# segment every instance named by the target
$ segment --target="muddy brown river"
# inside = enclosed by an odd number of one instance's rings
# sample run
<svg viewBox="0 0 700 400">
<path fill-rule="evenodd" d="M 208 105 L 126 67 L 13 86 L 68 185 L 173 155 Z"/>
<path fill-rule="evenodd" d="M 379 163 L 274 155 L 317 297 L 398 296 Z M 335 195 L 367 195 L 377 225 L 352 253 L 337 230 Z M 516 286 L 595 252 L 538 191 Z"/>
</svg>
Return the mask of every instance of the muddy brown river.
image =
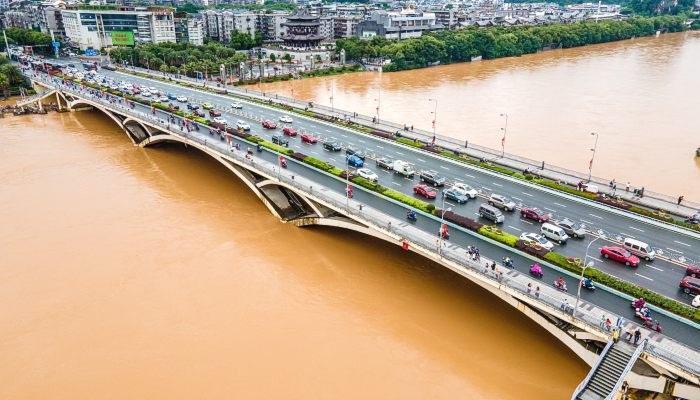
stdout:
<svg viewBox="0 0 700 400">
<path fill-rule="evenodd" d="M 0 399 L 456 399 L 567 399 L 588 370 L 584 363 L 535 324 L 478 287 L 432 263 L 379 241 L 338 230 L 298 228 L 278 222 L 233 174 L 195 151 L 176 146 L 146 150 L 135 147 L 111 120 L 95 111 L 0 119 L 0 369 Z"/>
</svg>

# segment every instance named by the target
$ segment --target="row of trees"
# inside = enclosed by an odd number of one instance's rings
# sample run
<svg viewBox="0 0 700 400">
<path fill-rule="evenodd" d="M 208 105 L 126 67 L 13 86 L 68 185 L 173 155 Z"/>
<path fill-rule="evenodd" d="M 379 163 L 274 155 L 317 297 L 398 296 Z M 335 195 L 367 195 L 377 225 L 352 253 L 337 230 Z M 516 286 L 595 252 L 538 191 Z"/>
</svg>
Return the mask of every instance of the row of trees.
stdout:
<svg viewBox="0 0 700 400">
<path fill-rule="evenodd" d="M 679 0 L 675 1 L 663 0 L 631 0 L 626 6 L 624 11 L 640 15 L 645 15 L 647 16 L 667 14 L 676 15 L 683 13 L 690 13 L 694 7 L 695 0 Z"/>
<path fill-rule="evenodd" d="M 53 50 L 51 36 L 35 30 L 14 28 L 4 30 L 9 43 L 22 46 L 35 46 L 33 52 L 48 55 L 53 54 Z M 0 44 L 4 50 L 5 45 L 4 40 L 0 40 Z"/>
<path fill-rule="evenodd" d="M 24 81 L 22 76 L 18 68 L 10 64 L 7 58 L 0 56 L 0 89 L 3 93 L 3 96 L 6 100 L 9 96 L 11 88 L 21 85 Z"/>
<path fill-rule="evenodd" d="M 582 22 L 570 24 L 557 24 L 537 26 L 524 26 L 481 28 L 470 27 L 454 31 L 440 31 L 424 35 L 417 39 L 410 39 L 399 41 L 377 38 L 367 41 L 356 38 L 338 39 L 336 51 L 345 50 L 347 59 L 357 59 L 382 57 L 391 59 L 391 63 L 384 70 L 393 71 L 424 67 L 438 62 L 444 64 L 467 61 L 479 56 L 485 59 L 515 56 L 533 53 L 549 48 L 567 48 L 627 39 L 635 37 L 652 35 L 658 30 L 669 32 L 676 32 L 685 30 L 685 16 L 659 16 L 650 18 L 636 17 L 621 21 Z"/>
</svg>

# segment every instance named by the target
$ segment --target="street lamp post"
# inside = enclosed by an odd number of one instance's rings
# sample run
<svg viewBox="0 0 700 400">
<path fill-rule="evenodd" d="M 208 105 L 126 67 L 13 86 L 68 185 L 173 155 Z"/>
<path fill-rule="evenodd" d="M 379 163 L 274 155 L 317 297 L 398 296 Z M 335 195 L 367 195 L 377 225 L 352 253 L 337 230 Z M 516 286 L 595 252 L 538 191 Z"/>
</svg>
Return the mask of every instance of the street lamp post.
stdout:
<svg viewBox="0 0 700 400">
<path fill-rule="evenodd" d="M 350 194 L 349 185 L 349 158 L 346 154 L 346 168 L 345 172 L 346 178 L 346 209 L 350 210 L 349 209 L 349 198 Z"/>
<path fill-rule="evenodd" d="M 505 145 L 507 133 L 508 115 L 507 113 L 503 113 L 499 115 L 505 118 L 505 122 L 504 127 L 500 129 L 503 131 L 502 144 L 502 158 L 504 158 L 505 154 Z"/>
<path fill-rule="evenodd" d="M 378 92 L 378 98 L 374 100 L 377 102 L 376 111 L 376 121 L 377 125 L 379 123 L 380 115 L 381 94 L 381 87 L 380 85 Z"/>
<path fill-rule="evenodd" d="M 574 309 L 572 316 L 575 317 L 577 312 L 580 299 L 581 287 L 581 282 L 584 278 L 584 274 L 586 269 L 594 265 L 593 261 L 587 264 L 588 256 L 588 252 L 591 245 L 603 236 L 598 236 L 590 241 L 586 249 L 584 260 L 584 265 L 581 272 L 581 278 L 578 283 L 578 287 L 576 301 Z"/>
<path fill-rule="evenodd" d="M 433 101 L 435 104 L 434 111 L 432 112 L 433 116 L 432 125 L 433 131 L 433 135 L 431 143 L 434 145 L 435 144 L 436 136 L 436 131 L 437 113 L 437 109 L 438 103 L 437 99 L 435 99 L 429 98 L 428 101 Z"/>
<path fill-rule="evenodd" d="M 591 135 L 596 137 L 595 138 L 594 148 L 590 150 L 594 153 L 593 154 L 592 157 L 589 163 L 589 169 L 588 182 L 590 182 L 592 175 L 592 168 L 596 152 L 599 135 L 598 133 L 592 131 Z"/>
<path fill-rule="evenodd" d="M 444 215 L 446 211 L 451 211 L 451 208 L 445 210 L 445 205 L 446 197 L 443 192 L 442 206 L 441 209 L 441 216 L 440 225 L 438 231 L 438 255 L 441 256 L 442 242 L 442 229 L 444 225 Z"/>
<path fill-rule="evenodd" d="M 334 108 L 334 81 L 332 81 L 331 84 L 331 93 L 330 100 L 332 112 L 331 115 L 332 119 L 335 115 Z"/>
</svg>

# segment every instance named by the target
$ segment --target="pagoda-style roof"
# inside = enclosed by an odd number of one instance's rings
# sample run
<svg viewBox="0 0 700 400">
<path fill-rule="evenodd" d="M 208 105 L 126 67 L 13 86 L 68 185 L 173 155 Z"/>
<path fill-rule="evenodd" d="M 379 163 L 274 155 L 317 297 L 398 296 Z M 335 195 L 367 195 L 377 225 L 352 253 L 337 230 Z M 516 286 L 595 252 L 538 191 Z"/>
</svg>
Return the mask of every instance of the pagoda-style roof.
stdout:
<svg viewBox="0 0 700 400">
<path fill-rule="evenodd" d="M 317 21 L 320 19 L 319 18 L 310 14 L 309 14 L 307 10 L 301 10 L 296 13 L 288 16 L 286 17 L 287 21 Z"/>
<path fill-rule="evenodd" d="M 286 41 L 313 41 L 320 40 L 323 38 L 319 35 L 312 34 L 306 35 L 295 35 L 287 34 L 282 36 L 282 39 Z"/>
</svg>

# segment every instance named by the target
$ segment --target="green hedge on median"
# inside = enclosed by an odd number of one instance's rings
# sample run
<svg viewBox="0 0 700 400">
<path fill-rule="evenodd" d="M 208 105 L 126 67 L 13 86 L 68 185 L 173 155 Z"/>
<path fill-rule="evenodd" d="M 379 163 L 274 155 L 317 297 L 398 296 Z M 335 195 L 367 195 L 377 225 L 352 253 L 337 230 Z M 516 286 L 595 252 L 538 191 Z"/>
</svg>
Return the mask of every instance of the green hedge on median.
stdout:
<svg viewBox="0 0 700 400">
<path fill-rule="evenodd" d="M 597 195 L 580 191 L 570 187 L 553 182 L 541 179 L 532 179 L 532 182 L 558 190 L 581 197 L 591 200 L 595 200 L 597 197 Z"/>
<path fill-rule="evenodd" d="M 394 140 L 396 141 L 413 147 L 422 148 L 423 144 L 417 141 L 399 137 Z"/>
<path fill-rule="evenodd" d="M 499 229 L 488 226 L 482 226 L 477 232 L 483 236 L 487 237 L 509 246 L 514 247 L 519 238 L 513 235 L 507 233 Z"/>
<path fill-rule="evenodd" d="M 386 189 L 381 185 L 377 183 L 373 182 L 372 182 L 362 177 L 356 177 L 350 180 L 353 182 L 367 189 L 377 192 L 381 193 Z"/>
<path fill-rule="evenodd" d="M 399 192 L 395 191 L 391 189 L 385 189 L 381 194 L 388 197 L 418 209 L 427 213 L 433 213 L 435 209 L 435 205 L 405 195 Z"/>
</svg>

